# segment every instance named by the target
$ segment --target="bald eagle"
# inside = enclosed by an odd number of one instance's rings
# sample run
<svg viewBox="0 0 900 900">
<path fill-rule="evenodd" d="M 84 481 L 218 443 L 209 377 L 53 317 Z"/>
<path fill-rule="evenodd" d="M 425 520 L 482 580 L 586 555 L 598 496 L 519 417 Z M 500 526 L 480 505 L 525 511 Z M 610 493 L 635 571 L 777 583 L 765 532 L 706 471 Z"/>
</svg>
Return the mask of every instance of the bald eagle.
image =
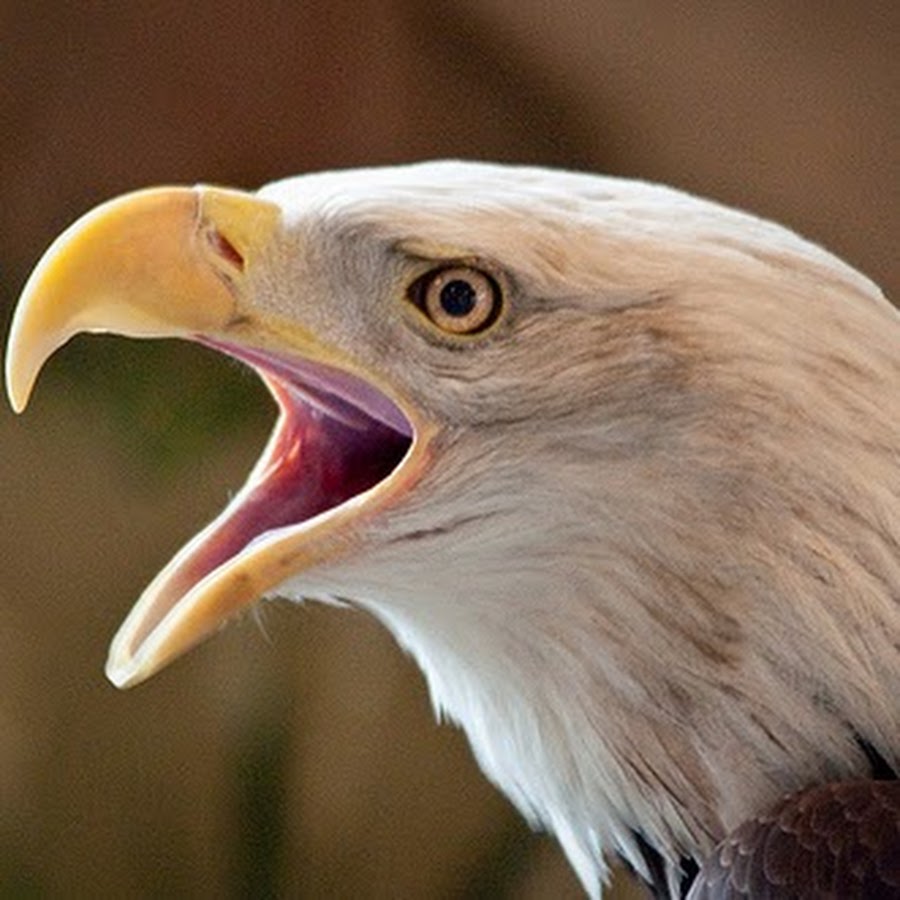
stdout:
<svg viewBox="0 0 900 900">
<path fill-rule="evenodd" d="M 25 288 L 8 341 L 7 382 L 13 407 L 21 411 L 46 357 L 77 332 L 111 331 L 135 337 L 181 336 L 217 348 L 256 369 L 277 401 L 281 413 L 268 445 L 237 497 L 151 582 L 112 643 L 106 672 L 119 687 L 142 681 L 262 595 L 350 602 L 375 614 L 419 663 L 438 711 L 464 728 L 481 768 L 532 822 L 555 833 L 590 896 L 599 898 L 610 852 L 620 855 L 664 896 L 680 897 L 707 856 L 693 896 L 798 896 L 819 884 L 841 896 L 900 895 L 900 799 L 894 783 L 869 780 L 900 767 L 900 319 L 876 285 L 838 259 L 776 224 L 655 184 L 543 169 L 456 162 L 302 175 L 247 193 L 208 186 L 150 189 L 110 201 L 79 220 L 50 247 Z M 867 822 L 881 851 L 855 867 L 803 817 L 805 808 Z"/>
</svg>

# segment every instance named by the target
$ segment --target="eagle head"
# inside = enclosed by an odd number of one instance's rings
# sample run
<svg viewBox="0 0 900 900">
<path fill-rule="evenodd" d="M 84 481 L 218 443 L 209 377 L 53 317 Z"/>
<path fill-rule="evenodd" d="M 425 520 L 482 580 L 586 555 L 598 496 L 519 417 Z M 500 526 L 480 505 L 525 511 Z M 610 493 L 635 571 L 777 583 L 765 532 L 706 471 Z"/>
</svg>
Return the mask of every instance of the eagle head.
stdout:
<svg viewBox="0 0 900 900">
<path fill-rule="evenodd" d="M 151 189 L 112 201 L 84 217 L 54 242 L 25 288 L 10 337 L 6 371 L 12 404 L 21 410 L 44 360 L 82 330 L 190 338 L 237 358 L 259 372 L 281 410 L 272 437 L 244 486 L 220 516 L 189 542 L 151 583 L 113 641 L 107 672 L 120 687 L 143 680 L 263 595 L 352 603 L 376 615 L 421 665 L 438 711 L 465 728 L 481 766 L 531 820 L 556 832 L 589 892 L 598 894 L 607 850 L 616 850 L 647 876 L 646 846 L 664 861 L 674 886 L 683 858 L 700 858 L 728 830 L 788 789 L 865 769 L 862 741 L 895 763 L 900 749 L 900 603 L 900 330 L 897 313 L 870 281 L 823 250 L 776 225 L 655 184 L 533 168 L 442 162 L 300 176 L 248 193 L 208 187 Z"/>
</svg>

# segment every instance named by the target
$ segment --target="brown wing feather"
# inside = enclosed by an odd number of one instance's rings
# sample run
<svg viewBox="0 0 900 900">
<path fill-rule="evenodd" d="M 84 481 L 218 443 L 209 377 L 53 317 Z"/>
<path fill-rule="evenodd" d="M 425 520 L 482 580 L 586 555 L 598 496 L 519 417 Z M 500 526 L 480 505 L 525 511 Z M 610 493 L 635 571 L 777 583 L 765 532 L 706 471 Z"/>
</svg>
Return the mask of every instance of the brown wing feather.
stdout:
<svg viewBox="0 0 900 900">
<path fill-rule="evenodd" d="M 838 900 L 885 900 L 900 898 L 900 781 L 855 780 L 819 786 L 786 796 L 769 812 L 745 823 L 723 840 L 705 862 L 689 895 L 689 900 L 776 900 L 814 898 L 834 898 Z"/>
</svg>

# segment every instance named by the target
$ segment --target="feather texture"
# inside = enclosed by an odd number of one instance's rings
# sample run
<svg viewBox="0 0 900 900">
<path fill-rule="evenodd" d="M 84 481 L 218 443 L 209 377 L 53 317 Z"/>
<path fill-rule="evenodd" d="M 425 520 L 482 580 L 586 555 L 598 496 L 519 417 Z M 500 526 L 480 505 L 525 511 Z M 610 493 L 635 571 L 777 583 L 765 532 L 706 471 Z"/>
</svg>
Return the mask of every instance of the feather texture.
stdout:
<svg viewBox="0 0 900 900">
<path fill-rule="evenodd" d="M 622 855 L 641 876 L 676 898 L 700 862 L 730 833 L 706 879 L 737 891 L 781 878 L 781 857 L 769 855 L 770 838 L 793 833 L 773 805 L 786 793 L 900 767 L 900 317 L 874 284 L 828 253 L 775 224 L 657 185 L 546 170 L 464 163 L 430 164 L 305 176 L 267 186 L 258 197 L 216 188 L 164 189 L 121 197 L 87 215 L 57 240 L 27 283 L 10 342 L 11 399 L 20 409 L 46 355 L 79 330 L 115 330 L 135 336 L 192 336 L 256 366 L 279 401 L 281 417 L 268 447 L 235 500 L 152 582 L 114 641 L 108 672 L 120 686 L 143 679 L 273 585 L 288 597 L 354 603 L 376 615 L 420 663 L 439 714 L 463 726 L 482 767 L 534 824 L 554 831 L 590 895 L 599 897 L 610 852 Z M 416 285 L 475 268 L 481 292 L 458 282 L 447 317 L 489 304 L 478 330 L 438 328 L 416 297 Z M 801 844 L 823 809 L 856 810 L 856 801 L 830 788 L 797 819 Z M 820 845 L 809 858 L 834 863 Z"/>
<path fill-rule="evenodd" d="M 900 897 L 900 781 L 855 780 L 815 787 L 783 798 L 771 810 L 746 822 L 724 840 L 705 864 L 687 900 L 762 900 L 789 897 L 799 900 L 827 897 L 856 900 L 885 900 Z"/>
<path fill-rule="evenodd" d="M 533 822 L 555 831 L 590 894 L 598 896 L 609 849 L 623 854 L 640 874 L 649 874 L 632 834 L 639 833 L 667 861 L 671 892 L 677 894 L 681 857 L 702 858 L 730 831 L 790 790 L 869 771 L 855 733 L 896 766 L 900 761 L 900 602 L 900 330 L 897 313 L 873 284 L 831 255 L 779 226 L 655 185 L 531 169 L 448 163 L 298 178 L 270 186 L 262 194 L 283 206 L 298 242 L 272 270 L 272 309 L 290 316 L 292 269 L 300 265 L 309 288 L 330 299 L 322 320 L 445 423 L 433 466 L 405 501 L 378 518 L 354 556 L 302 573 L 282 588 L 292 597 L 349 597 L 384 621 L 425 671 L 437 711 L 465 728 L 481 766 Z M 462 351 L 429 341 L 397 320 L 390 299 L 422 260 L 482 259 L 508 286 L 511 313 L 489 338 Z"/>
</svg>

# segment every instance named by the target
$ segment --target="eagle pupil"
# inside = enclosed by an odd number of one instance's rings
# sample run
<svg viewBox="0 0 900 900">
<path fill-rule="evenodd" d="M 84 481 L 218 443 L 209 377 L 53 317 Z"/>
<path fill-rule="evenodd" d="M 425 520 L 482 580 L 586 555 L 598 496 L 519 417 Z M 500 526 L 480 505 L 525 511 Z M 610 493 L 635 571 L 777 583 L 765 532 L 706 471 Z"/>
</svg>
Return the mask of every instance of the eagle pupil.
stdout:
<svg viewBox="0 0 900 900">
<path fill-rule="evenodd" d="M 460 318 L 468 315 L 474 309 L 477 299 L 477 292 L 470 283 L 464 280 L 457 279 L 448 282 L 440 291 L 440 301 L 441 307 L 446 314 L 455 318 Z"/>
</svg>

